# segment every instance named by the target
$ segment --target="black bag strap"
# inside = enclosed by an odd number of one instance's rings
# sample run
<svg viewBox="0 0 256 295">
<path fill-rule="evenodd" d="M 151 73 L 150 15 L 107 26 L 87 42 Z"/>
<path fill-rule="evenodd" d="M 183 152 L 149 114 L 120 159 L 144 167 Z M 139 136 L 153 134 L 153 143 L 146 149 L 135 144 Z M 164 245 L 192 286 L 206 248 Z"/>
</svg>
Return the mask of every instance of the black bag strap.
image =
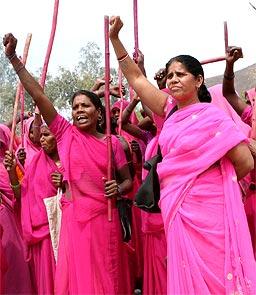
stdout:
<svg viewBox="0 0 256 295">
<path fill-rule="evenodd" d="M 178 106 L 176 105 L 175 107 L 170 110 L 172 111 L 170 111 L 165 119 L 165 121 L 175 112 L 178 110 Z M 158 143 L 157 156 L 158 154 L 161 158 L 162 160 L 161 148 L 160 150 L 160 146 Z"/>
</svg>

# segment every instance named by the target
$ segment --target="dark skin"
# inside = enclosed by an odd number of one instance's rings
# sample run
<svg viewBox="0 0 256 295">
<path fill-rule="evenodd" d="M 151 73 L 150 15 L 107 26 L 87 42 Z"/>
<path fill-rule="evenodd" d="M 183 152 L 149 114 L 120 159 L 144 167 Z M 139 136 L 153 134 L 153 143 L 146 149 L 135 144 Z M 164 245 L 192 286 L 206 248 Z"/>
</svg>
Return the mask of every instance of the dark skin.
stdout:
<svg viewBox="0 0 256 295">
<path fill-rule="evenodd" d="M 154 77 L 154 81 L 155 79 L 157 83 L 159 89 L 163 89 L 166 88 L 166 69 L 164 68 L 162 68 L 158 70 Z"/>
<path fill-rule="evenodd" d="M 57 114 L 57 112 L 52 103 L 46 95 L 40 85 L 26 69 L 21 63 L 18 57 L 14 55 L 17 44 L 17 40 L 11 33 L 4 35 L 3 41 L 6 56 L 14 56 L 10 62 L 17 73 L 22 84 L 26 90 L 33 99 L 41 113 L 47 125 L 51 124 Z M 79 96 L 80 98 L 75 99 L 72 108 L 72 115 L 75 126 L 79 129 L 99 138 L 103 137 L 105 135 L 101 135 L 96 131 L 97 122 L 100 111 L 88 104 L 88 98 Z M 119 188 L 117 191 L 117 184 L 116 180 L 110 180 L 105 182 L 105 195 L 110 198 L 119 196 L 119 192 L 125 194 L 132 189 L 132 183 L 127 164 L 118 171 L 122 180 L 123 181 L 119 184 Z M 91 112 L 89 117 L 85 114 L 89 108 Z M 115 187 L 115 193 L 112 192 L 113 182 Z M 78 116 L 83 116 L 83 119 L 78 119 Z"/>
<path fill-rule="evenodd" d="M 55 162 L 57 166 L 60 166 L 60 161 L 57 149 L 57 144 L 56 140 L 54 136 L 47 127 L 43 126 L 45 127 L 41 127 L 40 132 L 40 142 L 42 147 L 47 155 Z M 51 179 L 53 183 L 56 188 L 62 187 L 62 181 L 63 177 L 62 174 L 57 171 L 56 171 L 51 174 Z"/>
<path fill-rule="evenodd" d="M 21 196 L 21 188 L 19 184 L 19 181 L 16 170 L 16 161 L 15 157 L 13 153 L 7 150 L 5 153 L 5 157 L 3 163 L 8 173 L 10 181 L 10 184 L 14 186 L 12 188 L 15 198 L 15 199 L 19 200 Z"/>
<path fill-rule="evenodd" d="M 56 140 L 54 136 L 47 127 L 42 127 L 40 131 L 40 141 L 45 152 L 56 164 L 58 167 L 60 164 L 57 148 L 57 145 Z M 4 161 L 4 165 L 7 170 L 9 175 L 10 183 L 14 186 L 18 187 L 12 187 L 14 194 L 16 199 L 20 199 L 21 193 L 20 186 L 18 186 L 19 183 L 18 177 L 16 171 L 16 160 L 14 154 L 9 151 L 6 151 Z M 51 179 L 53 183 L 56 188 L 62 187 L 62 174 L 56 171 L 55 172 L 51 174 Z"/>
<path fill-rule="evenodd" d="M 234 65 L 237 60 L 243 57 L 243 53 L 241 48 L 239 47 L 231 46 L 227 48 L 226 57 L 226 66 L 223 78 L 223 95 L 228 101 L 232 106 L 237 113 L 241 116 L 243 112 L 248 105 L 241 99 L 235 90 L 234 79 L 229 79 L 225 78 L 225 76 L 230 77 L 232 77 L 234 73 Z"/>
</svg>

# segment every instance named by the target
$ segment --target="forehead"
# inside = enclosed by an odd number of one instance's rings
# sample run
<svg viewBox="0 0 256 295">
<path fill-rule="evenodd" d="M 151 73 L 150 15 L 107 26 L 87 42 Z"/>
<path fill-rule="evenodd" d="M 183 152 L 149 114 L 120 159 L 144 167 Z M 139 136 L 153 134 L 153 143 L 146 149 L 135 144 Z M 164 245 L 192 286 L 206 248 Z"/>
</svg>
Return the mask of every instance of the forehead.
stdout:
<svg viewBox="0 0 256 295">
<path fill-rule="evenodd" d="M 43 133 L 51 133 L 48 127 L 47 126 L 43 126 L 40 128 L 40 132 Z"/>
<path fill-rule="evenodd" d="M 167 70 L 167 74 L 171 72 L 177 72 L 175 71 L 182 72 L 187 71 L 187 70 L 183 63 L 177 61 L 173 61 L 170 65 Z"/>
<path fill-rule="evenodd" d="M 88 104 L 92 104 L 91 100 L 85 95 L 81 94 L 79 94 L 79 95 L 75 97 L 73 101 L 73 105 L 78 104 L 84 103 Z"/>
<path fill-rule="evenodd" d="M 113 112 L 119 112 L 121 110 L 119 108 L 115 107 L 110 110 Z"/>
</svg>

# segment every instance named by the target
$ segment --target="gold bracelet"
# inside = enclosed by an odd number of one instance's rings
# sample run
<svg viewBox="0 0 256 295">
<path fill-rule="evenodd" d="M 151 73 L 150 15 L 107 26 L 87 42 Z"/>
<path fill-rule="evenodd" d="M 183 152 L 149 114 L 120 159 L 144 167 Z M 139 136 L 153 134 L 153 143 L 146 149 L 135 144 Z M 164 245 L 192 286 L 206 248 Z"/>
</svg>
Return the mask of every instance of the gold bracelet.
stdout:
<svg viewBox="0 0 256 295">
<path fill-rule="evenodd" d="M 129 55 L 127 52 L 127 54 L 117 59 L 119 61 L 117 62 L 122 62 L 123 61 L 130 56 Z"/>
</svg>

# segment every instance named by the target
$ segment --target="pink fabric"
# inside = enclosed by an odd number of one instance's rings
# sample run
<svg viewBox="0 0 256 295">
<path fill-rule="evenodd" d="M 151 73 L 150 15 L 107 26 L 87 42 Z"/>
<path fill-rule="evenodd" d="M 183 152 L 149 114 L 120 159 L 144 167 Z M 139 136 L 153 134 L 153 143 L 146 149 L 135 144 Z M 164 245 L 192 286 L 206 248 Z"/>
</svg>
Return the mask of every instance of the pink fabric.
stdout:
<svg viewBox="0 0 256 295">
<path fill-rule="evenodd" d="M 23 236 L 28 246 L 30 251 L 37 291 L 40 294 L 54 294 L 54 286 L 55 264 L 49 230 L 49 227 L 46 210 L 43 200 L 45 198 L 54 196 L 57 194 L 57 190 L 51 180 L 51 174 L 54 172 L 60 172 L 54 161 L 42 150 L 35 154 L 27 169 L 22 182 L 22 190 L 21 211 Z"/>
<path fill-rule="evenodd" d="M 108 223 L 107 214 L 107 201 L 104 195 L 104 186 L 102 177 L 107 177 L 107 147 L 105 138 L 99 139 L 84 132 L 73 126 L 58 114 L 50 126 L 57 139 L 59 153 L 62 164 L 65 170 L 64 177 L 69 185 L 69 191 L 66 193 L 70 200 L 66 200 L 63 209 L 63 214 L 60 238 L 60 246 L 58 256 L 56 271 L 56 279 L 55 290 L 56 294 L 125 294 L 131 292 L 131 287 L 127 282 L 128 273 L 126 268 L 123 267 L 126 262 L 123 256 L 123 244 L 121 238 L 121 228 L 117 210 L 113 205 L 112 213 L 113 221 Z M 123 149 L 118 139 L 112 136 L 113 148 L 113 154 L 115 166 L 118 170 L 127 163 Z"/>
<path fill-rule="evenodd" d="M 252 120 L 253 112 L 253 108 L 251 106 L 247 106 L 244 110 L 241 116 L 242 121 L 251 126 L 252 126 Z"/>
<path fill-rule="evenodd" d="M 249 136 L 251 128 L 250 129 L 251 124 L 248 124 L 241 119 L 241 118 L 235 111 L 223 95 L 222 92 L 222 84 L 218 84 L 208 88 L 212 98 L 212 104 L 224 111 L 234 122 L 239 129 L 247 136 Z"/>
<path fill-rule="evenodd" d="M 24 148 L 26 153 L 25 168 L 28 167 L 31 161 L 34 156 L 41 148 L 41 147 L 33 143 L 29 137 L 29 135 L 30 129 L 34 120 L 34 117 L 30 117 L 30 118 L 24 121 Z M 18 151 L 21 147 L 21 145 L 20 144 L 17 150 Z"/>
<path fill-rule="evenodd" d="M 253 106 L 255 102 L 256 93 L 256 89 L 254 88 L 252 88 L 246 91 L 245 92 L 245 97 L 251 104 L 251 106 Z"/>
<path fill-rule="evenodd" d="M 167 238 L 167 261 L 168 265 L 167 294 L 228 294 L 239 292 L 246 294 L 256 294 L 256 267 L 249 234 L 248 226 L 234 169 L 229 160 L 224 157 L 227 152 L 246 138 L 237 128 L 231 119 L 223 112 L 211 104 L 203 103 L 198 103 L 183 108 L 174 113 L 164 124 L 159 140 L 164 160 L 158 164 L 158 172 L 160 180 L 161 192 L 160 204 Z"/>
<path fill-rule="evenodd" d="M 142 210 L 141 211 L 142 228 L 143 236 L 143 250 L 144 256 L 143 279 L 143 294 L 167 294 L 167 273 L 166 258 L 167 254 L 166 241 L 163 222 L 162 218 L 161 213 L 149 213 Z M 147 146 L 145 156 L 145 160 L 148 160 L 156 154 L 158 145 L 158 135 L 156 135 Z M 145 179 L 147 172 L 144 168 L 142 174 L 142 178 Z"/>
<path fill-rule="evenodd" d="M 133 111 L 130 118 L 132 124 L 136 125 L 140 122 L 139 121 L 137 117 L 135 111 Z M 121 100 L 116 101 L 111 107 L 111 110 L 115 108 L 120 109 L 121 109 Z M 123 111 L 129 104 L 129 102 L 125 100 L 123 100 Z"/>
<path fill-rule="evenodd" d="M 5 154 L 5 151 L 8 149 L 10 141 L 11 134 L 10 130 L 6 125 L 2 124 L 0 124 L 0 162 L 2 162 L 4 158 Z"/>
<path fill-rule="evenodd" d="M 0 226 L 3 231 L 1 241 L 2 246 L 4 254 L 5 262 L 7 268 L 2 275 L 2 282 L 3 294 L 33 294 L 32 289 L 29 270 L 28 264 L 25 262 L 24 251 L 25 248 L 21 236 L 19 223 L 15 211 L 15 202 L 13 194 L 11 189 L 9 185 L 9 178 L 7 172 L 2 163 L 0 163 L 0 200 L 1 198 L 0 207 Z"/>
</svg>

